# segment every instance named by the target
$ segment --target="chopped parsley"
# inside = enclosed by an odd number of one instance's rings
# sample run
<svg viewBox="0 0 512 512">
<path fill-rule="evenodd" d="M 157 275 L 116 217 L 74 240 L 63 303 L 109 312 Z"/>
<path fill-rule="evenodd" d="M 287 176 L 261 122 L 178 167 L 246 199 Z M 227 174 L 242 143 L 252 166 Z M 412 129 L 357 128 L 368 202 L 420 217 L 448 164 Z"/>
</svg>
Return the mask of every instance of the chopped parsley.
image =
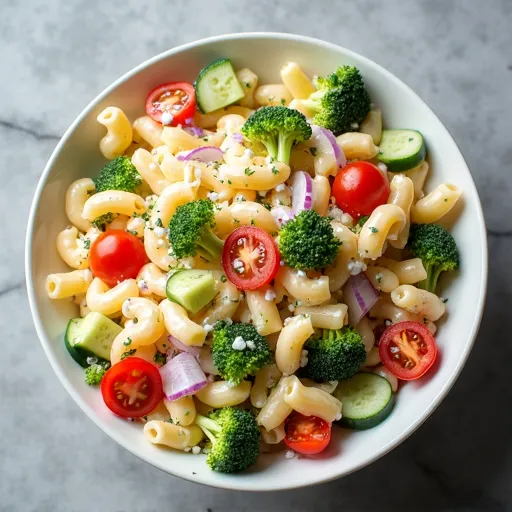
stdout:
<svg viewBox="0 0 512 512">
<path fill-rule="evenodd" d="M 90 249 L 91 241 L 90 239 L 85 239 L 83 243 L 84 244 L 84 248 L 86 249 Z"/>
<path fill-rule="evenodd" d="M 276 175 L 279 174 L 279 170 L 274 166 L 272 166 L 272 174 Z"/>
<path fill-rule="evenodd" d="M 245 172 L 245 175 L 250 176 L 255 173 L 255 171 L 250 169 L 251 168 L 247 167 L 244 172 Z"/>
<path fill-rule="evenodd" d="M 370 231 L 374 234 L 378 232 L 379 231 L 376 227 L 372 226 L 368 228 L 370 229 Z"/>
<path fill-rule="evenodd" d="M 222 275 L 220 279 L 222 283 L 225 283 L 227 281 L 227 277 L 224 275 Z"/>
<path fill-rule="evenodd" d="M 123 360 L 127 357 L 131 356 L 136 353 L 136 349 L 133 349 L 126 352 L 125 352 L 121 355 L 120 359 Z"/>
<path fill-rule="evenodd" d="M 156 222 L 155 223 L 156 226 L 159 227 L 164 227 L 162 222 L 161 218 L 157 218 Z"/>
<path fill-rule="evenodd" d="M 310 150 L 311 155 L 314 157 L 316 157 L 317 153 L 317 148 L 315 147 L 311 147 Z"/>
<path fill-rule="evenodd" d="M 166 354 L 162 353 L 157 351 L 154 356 L 153 359 L 153 361 L 157 364 L 165 365 L 167 357 Z"/>
<path fill-rule="evenodd" d="M 132 339 L 130 337 L 126 337 L 128 338 L 122 343 L 126 346 L 128 346 L 132 343 Z"/>
<path fill-rule="evenodd" d="M 281 98 L 280 102 L 282 106 L 285 106 L 286 102 L 284 98 Z"/>
<path fill-rule="evenodd" d="M 245 82 L 245 84 L 246 88 L 250 88 L 251 87 L 249 82 Z"/>
</svg>

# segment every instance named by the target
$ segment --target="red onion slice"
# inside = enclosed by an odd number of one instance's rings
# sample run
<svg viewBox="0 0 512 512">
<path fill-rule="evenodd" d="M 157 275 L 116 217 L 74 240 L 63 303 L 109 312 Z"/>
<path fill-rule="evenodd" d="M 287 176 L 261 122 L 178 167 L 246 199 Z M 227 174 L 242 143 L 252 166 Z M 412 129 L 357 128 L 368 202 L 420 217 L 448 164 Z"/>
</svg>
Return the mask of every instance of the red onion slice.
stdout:
<svg viewBox="0 0 512 512">
<path fill-rule="evenodd" d="M 176 157 L 180 161 L 198 160 L 202 162 L 207 163 L 214 161 L 223 161 L 223 152 L 218 147 L 214 146 L 203 146 L 180 154 Z"/>
<path fill-rule="evenodd" d="M 308 146 L 316 148 L 316 153 L 314 158 L 315 164 L 315 171 L 318 172 L 317 168 L 321 169 L 321 174 L 326 175 L 335 175 L 338 169 L 338 165 L 334 147 L 329 137 L 325 134 L 324 129 L 316 125 L 311 125 L 312 131 L 312 136 L 309 141 Z"/>
<path fill-rule="evenodd" d="M 203 387 L 207 385 L 207 378 L 196 359 L 190 353 L 183 352 L 174 357 L 159 369 L 162 379 L 164 393 L 169 401 L 173 401 L 185 396 L 194 394 Z"/>
<path fill-rule="evenodd" d="M 347 164 L 347 160 L 343 151 L 339 146 L 333 133 L 329 130 L 325 128 L 321 127 L 321 129 L 325 136 L 327 137 L 333 148 L 335 158 L 338 166 L 342 167 Z"/>
<path fill-rule="evenodd" d="M 313 183 L 309 174 L 304 171 L 296 171 L 293 176 L 291 181 L 292 193 L 292 209 L 295 215 L 296 215 L 302 211 L 311 209 L 313 205 Z"/>
<path fill-rule="evenodd" d="M 198 358 L 200 352 L 199 347 L 193 347 L 185 345 L 185 344 L 175 337 L 169 334 L 168 338 L 169 342 L 173 345 L 173 347 L 182 352 L 186 352 L 191 354 L 195 357 Z"/>
<path fill-rule="evenodd" d="M 203 137 L 204 135 L 204 131 L 202 128 L 195 126 L 187 126 L 183 128 L 185 132 L 186 132 L 195 137 Z"/>
<path fill-rule="evenodd" d="M 350 277 L 343 290 L 343 301 L 348 307 L 349 324 L 355 327 L 359 322 L 375 304 L 379 297 L 379 293 L 363 273 Z"/>
</svg>

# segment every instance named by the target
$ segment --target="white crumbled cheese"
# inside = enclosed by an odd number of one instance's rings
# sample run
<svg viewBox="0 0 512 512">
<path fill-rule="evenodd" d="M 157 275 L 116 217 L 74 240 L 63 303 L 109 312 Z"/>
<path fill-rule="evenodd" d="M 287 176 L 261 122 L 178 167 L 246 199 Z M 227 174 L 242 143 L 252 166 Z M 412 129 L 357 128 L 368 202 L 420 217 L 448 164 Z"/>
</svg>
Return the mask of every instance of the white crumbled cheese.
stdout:
<svg viewBox="0 0 512 512">
<path fill-rule="evenodd" d="M 248 340 L 244 343 L 246 343 L 247 348 L 251 350 L 255 350 L 256 346 L 254 341 L 252 340 Z"/>
<path fill-rule="evenodd" d="M 355 122 L 353 123 L 351 123 L 351 128 L 355 130 L 357 130 L 359 128 L 359 124 Z"/>
<path fill-rule="evenodd" d="M 163 112 L 161 116 L 161 123 L 164 125 L 170 125 L 172 122 L 174 118 L 173 115 L 168 112 Z"/>
<path fill-rule="evenodd" d="M 191 451 L 191 447 L 185 447 L 184 450 L 186 452 L 190 452 Z"/>
<path fill-rule="evenodd" d="M 297 271 L 297 276 L 302 278 L 306 277 L 306 273 L 304 271 L 300 270 Z"/>
<path fill-rule="evenodd" d="M 353 218 L 348 214 L 344 212 L 333 203 L 328 209 L 328 216 L 334 220 L 340 222 L 344 225 L 351 227 L 353 226 Z"/>
<path fill-rule="evenodd" d="M 302 302 L 301 300 L 297 300 L 295 304 L 296 307 L 298 307 L 302 306 Z"/>
<path fill-rule="evenodd" d="M 197 166 L 194 170 L 194 173 L 195 179 L 200 181 L 202 176 L 202 170 L 198 167 Z"/>
<path fill-rule="evenodd" d="M 227 325 L 231 325 L 233 322 L 231 318 L 225 318 L 224 321 Z"/>
<path fill-rule="evenodd" d="M 398 353 L 400 351 L 399 347 L 395 346 L 393 346 L 390 348 L 390 352 L 394 354 Z"/>
<path fill-rule="evenodd" d="M 284 326 L 288 325 L 293 319 L 295 317 L 289 317 L 285 318 L 284 323 L 283 321 Z"/>
<path fill-rule="evenodd" d="M 278 192 L 283 192 L 286 188 L 286 186 L 282 183 L 280 184 L 275 187 L 275 191 Z"/>
<path fill-rule="evenodd" d="M 342 414 L 340 413 L 338 413 L 335 418 L 335 421 L 337 421 L 341 420 L 342 416 Z"/>
<path fill-rule="evenodd" d="M 148 288 L 146 281 L 144 279 L 140 279 L 137 284 L 139 289 L 142 290 L 147 290 Z"/>
<path fill-rule="evenodd" d="M 383 162 L 379 162 L 377 165 L 377 166 L 383 173 L 387 173 L 387 167 Z"/>
<path fill-rule="evenodd" d="M 291 313 L 292 312 L 295 310 L 295 305 L 292 303 L 288 305 L 288 309 Z"/>
<path fill-rule="evenodd" d="M 392 326 L 392 321 L 388 319 L 386 321 L 385 319 L 385 324 L 388 328 L 391 324 Z"/>
<path fill-rule="evenodd" d="M 258 194 L 260 197 L 264 197 L 266 196 L 268 191 L 266 190 L 262 190 L 260 191 L 259 189 Z"/>
<path fill-rule="evenodd" d="M 296 452 L 292 450 L 288 450 L 285 454 L 285 458 L 288 459 L 292 459 L 296 458 Z"/>
<path fill-rule="evenodd" d="M 97 357 L 92 356 L 88 356 L 90 357 L 87 357 L 86 361 L 88 365 L 92 365 L 97 363 L 98 361 Z"/>
<path fill-rule="evenodd" d="M 232 347 L 235 350 L 243 351 L 246 347 L 246 343 L 241 336 L 237 336 L 233 342 Z"/>
<path fill-rule="evenodd" d="M 254 156 L 254 152 L 251 149 L 247 148 L 244 150 L 243 157 L 246 158 L 250 159 Z"/>
<path fill-rule="evenodd" d="M 367 266 L 363 261 L 359 260 L 353 260 L 348 263 L 348 270 L 350 274 L 354 276 L 359 274 L 367 270 Z"/>
<path fill-rule="evenodd" d="M 241 273 L 242 271 L 243 273 L 244 265 L 243 261 L 238 258 L 236 258 L 233 262 L 233 264 L 232 265 L 235 270 Z"/>
<path fill-rule="evenodd" d="M 145 205 L 147 209 L 156 201 L 157 197 L 156 195 L 150 195 L 145 198 Z"/>
<path fill-rule="evenodd" d="M 207 332 L 212 332 L 214 329 L 213 325 L 209 324 L 205 324 L 203 327 L 205 331 L 205 332 L 209 333 Z"/>
<path fill-rule="evenodd" d="M 201 448 L 198 446 L 193 446 L 191 451 L 192 451 L 193 454 L 197 455 L 201 453 Z"/>
<path fill-rule="evenodd" d="M 145 224 L 145 222 L 142 218 L 138 217 L 134 217 L 136 218 L 131 218 L 127 224 L 127 229 L 138 232 L 139 230 L 144 228 Z"/>
<path fill-rule="evenodd" d="M 154 231 L 155 235 L 159 238 L 163 238 L 167 235 L 168 231 L 165 227 L 156 226 L 154 229 Z"/>
<path fill-rule="evenodd" d="M 341 217 L 341 222 L 343 225 L 351 227 L 353 225 L 354 221 L 352 217 L 347 213 L 343 213 L 343 214 Z"/>
<path fill-rule="evenodd" d="M 236 194 L 234 198 L 234 201 L 238 202 L 242 202 L 246 201 L 246 199 L 244 195 L 242 194 Z"/>
<path fill-rule="evenodd" d="M 204 454 L 208 454 L 210 453 L 210 449 L 206 447 L 205 446 L 202 450 L 203 455 Z"/>
<path fill-rule="evenodd" d="M 156 244 L 158 246 L 156 247 L 162 248 L 166 246 L 166 244 L 165 240 L 161 239 L 159 239 Z"/>
<path fill-rule="evenodd" d="M 212 201 L 217 201 L 218 197 L 219 199 L 219 194 L 215 192 L 212 191 L 207 194 L 208 199 L 210 199 Z"/>
<path fill-rule="evenodd" d="M 275 291 L 271 288 L 268 288 L 265 294 L 265 300 L 269 301 L 273 301 L 276 297 L 276 295 Z"/>
<path fill-rule="evenodd" d="M 282 259 L 280 262 L 280 266 L 285 266 L 285 263 Z"/>
<path fill-rule="evenodd" d="M 300 367 L 304 367 L 307 365 L 308 361 L 308 351 L 306 350 L 302 350 L 301 355 Z"/>
</svg>

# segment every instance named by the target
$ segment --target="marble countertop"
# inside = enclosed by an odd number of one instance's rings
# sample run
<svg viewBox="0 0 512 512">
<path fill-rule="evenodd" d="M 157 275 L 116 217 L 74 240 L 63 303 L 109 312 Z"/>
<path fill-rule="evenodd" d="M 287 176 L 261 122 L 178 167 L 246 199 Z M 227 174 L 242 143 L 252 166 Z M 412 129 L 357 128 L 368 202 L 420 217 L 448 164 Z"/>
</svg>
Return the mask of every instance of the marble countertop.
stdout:
<svg viewBox="0 0 512 512">
<path fill-rule="evenodd" d="M 0 189 L 1 234 L 5 244 L 0 252 L 0 315 L 2 330 L 0 368 L 0 512 L 161 511 L 200 512 L 311 511 L 512 511 L 512 430 L 510 368 L 512 346 L 504 328 L 510 317 L 512 274 L 509 257 L 512 250 L 512 124 L 512 0 L 413 0 L 309 1 L 187 0 L 112 1 L 94 0 L 3 0 L 0 4 L 0 173 L 3 185 Z M 34 189 L 45 163 L 63 132 L 87 103 L 117 77 L 144 60 L 175 45 L 216 34 L 244 31 L 284 31 L 319 37 L 355 50 L 388 68 L 420 94 L 440 116 L 461 147 L 477 183 L 489 228 L 490 269 L 488 303 L 477 343 L 457 384 L 431 418 L 406 442 L 378 462 L 343 479 L 317 487 L 288 492 L 255 495 L 211 489 L 170 477 L 130 455 L 94 426 L 72 401 L 53 373 L 38 342 L 28 310 L 23 270 L 24 230 Z"/>
</svg>

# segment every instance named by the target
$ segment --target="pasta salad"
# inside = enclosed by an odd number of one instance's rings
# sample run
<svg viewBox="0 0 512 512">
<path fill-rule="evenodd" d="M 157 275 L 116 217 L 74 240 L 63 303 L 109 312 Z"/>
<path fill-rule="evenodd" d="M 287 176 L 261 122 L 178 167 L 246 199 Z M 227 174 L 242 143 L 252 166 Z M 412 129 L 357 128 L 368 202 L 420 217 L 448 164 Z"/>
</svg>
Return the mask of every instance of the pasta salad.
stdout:
<svg viewBox="0 0 512 512">
<path fill-rule="evenodd" d="M 64 205 L 70 223 L 57 237 L 57 251 L 72 271 L 48 275 L 46 285 L 49 298 L 74 300 L 80 313 L 68 323 L 63 343 L 73 359 L 84 368 L 86 384 L 98 385 L 106 407 L 119 417 L 139 422 L 149 443 L 196 454 L 207 453 L 206 463 L 215 471 L 234 473 L 253 465 L 260 453 L 287 446 L 286 458 L 316 455 L 329 445 L 332 427 L 361 430 L 376 427 L 391 414 L 400 382 L 421 378 L 436 361 L 435 322 L 445 314 L 445 301 L 436 294 L 439 275 L 459 268 L 459 253 L 452 235 L 437 222 L 453 208 L 461 193 L 456 186 L 444 182 L 425 194 L 423 185 L 429 172 L 424 137 L 415 129 L 383 129 L 381 110 L 373 104 L 358 68 L 343 65 L 326 77 L 309 77 L 296 63 L 288 62 L 280 69 L 281 83 L 259 85 L 257 75 L 247 68 L 236 71 L 229 59 L 220 59 L 201 70 L 194 84 L 175 82 L 162 84 L 147 95 L 145 115 L 132 121 L 115 105 L 102 110 L 97 119 L 107 130 L 98 147 L 108 162 L 94 178 L 81 178 L 69 186 Z"/>
</svg>

